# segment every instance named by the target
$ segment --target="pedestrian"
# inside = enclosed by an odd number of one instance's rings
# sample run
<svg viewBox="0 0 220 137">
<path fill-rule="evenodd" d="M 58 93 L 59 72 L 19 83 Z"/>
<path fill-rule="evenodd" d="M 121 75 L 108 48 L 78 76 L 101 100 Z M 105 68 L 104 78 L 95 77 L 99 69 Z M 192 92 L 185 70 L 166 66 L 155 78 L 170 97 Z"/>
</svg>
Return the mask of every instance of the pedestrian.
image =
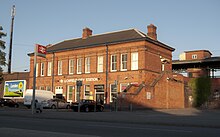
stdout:
<svg viewBox="0 0 220 137">
<path fill-rule="evenodd" d="M 41 103 L 38 102 L 38 100 L 35 100 L 35 105 L 36 113 L 42 113 L 42 107 Z"/>
</svg>

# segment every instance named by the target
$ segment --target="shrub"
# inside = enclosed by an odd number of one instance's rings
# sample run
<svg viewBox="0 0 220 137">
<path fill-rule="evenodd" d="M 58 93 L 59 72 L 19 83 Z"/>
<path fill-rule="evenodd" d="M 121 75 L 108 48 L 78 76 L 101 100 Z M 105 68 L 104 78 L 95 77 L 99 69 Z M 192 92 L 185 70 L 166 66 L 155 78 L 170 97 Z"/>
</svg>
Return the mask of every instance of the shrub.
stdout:
<svg viewBox="0 0 220 137">
<path fill-rule="evenodd" d="M 193 94 L 192 92 L 193 100 L 193 106 L 196 107 L 200 107 L 201 105 L 207 101 L 208 101 L 208 99 L 211 93 L 211 82 L 210 78 L 201 77 L 199 78 L 194 78 L 189 81 L 189 87 L 191 87 Z"/>
</svg>

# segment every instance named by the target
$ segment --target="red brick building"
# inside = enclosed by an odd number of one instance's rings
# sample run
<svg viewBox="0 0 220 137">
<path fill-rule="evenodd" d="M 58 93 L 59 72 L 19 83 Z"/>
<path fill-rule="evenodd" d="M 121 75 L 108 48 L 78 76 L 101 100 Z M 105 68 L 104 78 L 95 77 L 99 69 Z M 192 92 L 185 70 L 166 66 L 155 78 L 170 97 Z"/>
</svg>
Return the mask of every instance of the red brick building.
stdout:
<svg viewBox="0 0 220 137">
<path fill-rule="evenodd" d="M 172 74 L 172 56 L 173 48 L 157 40 L 156 26 L 150 24 L 147 28 L 148 32 L 146 34 L 136 29 L 131 29 L 95 35 L 92 34 L 92 30 L 88 28 L 83 29 L 82 37 L 63 41 L 52 45 L 48 45 L 46 58 L 37 57 L 36 85 L 37 89 L 44 89 L 53 91 L 58 96 L 63 96 L 69 101 L 77 101 L 79 98 L 76 86 L 76 81 L 81 80 L 83 85 L 81 86 L 80 99 L 86 99 L 103 100 L 106 105 L 113 101 L 114 97 L 126 90 L 128 92 L 119 95 L 124 102 L 128 102 L 146 107 L 163 108 L 184 108 L 184 88 L 181 76 Z M 33 88 L 33 70 L 34 58 L 33 54 L 29 54 L 30 58 L 30 70 L 29 88 Z"/>
</svg>

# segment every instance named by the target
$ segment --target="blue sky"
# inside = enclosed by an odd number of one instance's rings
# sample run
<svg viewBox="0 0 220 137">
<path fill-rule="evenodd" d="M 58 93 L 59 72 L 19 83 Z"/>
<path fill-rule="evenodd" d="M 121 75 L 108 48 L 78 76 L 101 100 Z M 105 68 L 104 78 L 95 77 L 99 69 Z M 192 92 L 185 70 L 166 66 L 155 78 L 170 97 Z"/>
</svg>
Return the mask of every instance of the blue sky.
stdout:
<svg viewBox="0 0 220 137">
<path fill-rule="evenodd" d="M 135 28 L 147 34 L 147 25 L 151 24 L 151 23 L 157 26 L 157 30 L 158 40 L 176 49 L 173 53 L 173 59 L 178 59 L 179 54 L 185 51 L 202 49 L 209 50 L 213 53 L 213 56 L 220 56 L 220 0 L 137 0 L 79 0 L 81 1 L 73 0 L 0 0 L 0 24 L 8 36 L 2 39 L 7 42 L 5 52 L 9 52 L 10 29 L 11 19 L 11 9 L 14 4 L 16 7 L 16 13 L 14 27 L 13 44 L 12 67 L 13 72 L 29 70 L 29 58 L 27 54 L 34 51 L 34 46 L 36 43 L 44 45 L 50 44 L 54 44 L 63 40 L 81 37 L 83 28 L 88 27 L 93 30 L 93 34 L 97 34 L 114 31 L 122 30 L 131 28 Z M 4 71 L 8 71 L 6 67 Z"/>
</svg>

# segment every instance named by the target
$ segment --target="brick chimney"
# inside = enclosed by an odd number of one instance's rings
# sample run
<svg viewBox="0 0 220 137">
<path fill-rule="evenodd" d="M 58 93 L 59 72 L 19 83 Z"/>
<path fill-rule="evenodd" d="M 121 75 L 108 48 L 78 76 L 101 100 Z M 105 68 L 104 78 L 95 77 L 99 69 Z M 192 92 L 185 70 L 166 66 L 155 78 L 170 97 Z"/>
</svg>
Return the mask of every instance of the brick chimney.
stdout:
<svg viewBox="0 0 220 137">
<path fill-rule="evenodd" d="M 156 31 L 157 27 L 152 24 L 151 24 L 147 26 L 148 31 L 147 35 L 151 38 L 155 40 L 157 40 L 157 35 Z"/>
<path fill-rule="evenodd" d="M 85 39 L 92 35 L 92 30 L 86 27 L 86 28 L 83 29 L 82 39 Z"/>
</svg>

